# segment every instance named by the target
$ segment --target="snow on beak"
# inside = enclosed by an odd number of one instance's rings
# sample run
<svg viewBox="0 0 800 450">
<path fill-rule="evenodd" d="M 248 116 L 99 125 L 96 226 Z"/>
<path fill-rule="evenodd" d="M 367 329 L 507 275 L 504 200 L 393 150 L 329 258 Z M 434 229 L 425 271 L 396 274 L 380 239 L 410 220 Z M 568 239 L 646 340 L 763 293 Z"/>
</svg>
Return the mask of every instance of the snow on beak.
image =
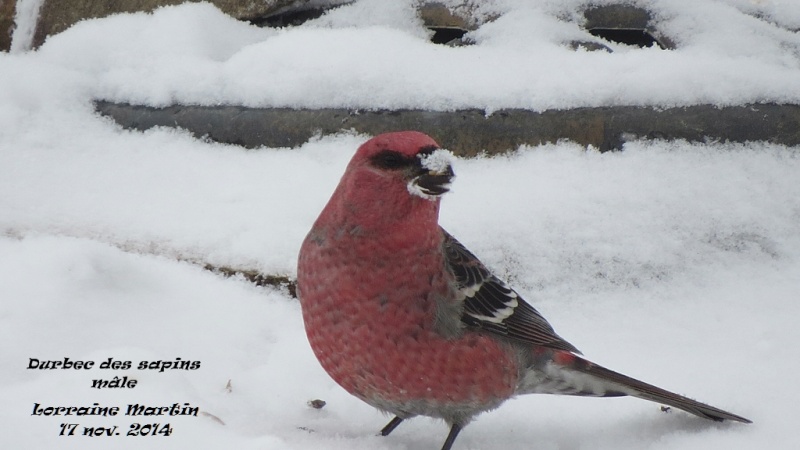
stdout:
<svg viewBox="0 0 800 450">
<path fill-rule="evenodd" d="M 429 200 L 433 200 L 438 197 L 449 191 L 451 183 L 455 175 L 451 165 L 454 156 L 450 151 L 442 149 L 436 149 L 429 153 L 421 153 L 416 156 L 420 159 L 419 173 L 409 181 L 407 186 L 410 193 Z"/>
</svg>

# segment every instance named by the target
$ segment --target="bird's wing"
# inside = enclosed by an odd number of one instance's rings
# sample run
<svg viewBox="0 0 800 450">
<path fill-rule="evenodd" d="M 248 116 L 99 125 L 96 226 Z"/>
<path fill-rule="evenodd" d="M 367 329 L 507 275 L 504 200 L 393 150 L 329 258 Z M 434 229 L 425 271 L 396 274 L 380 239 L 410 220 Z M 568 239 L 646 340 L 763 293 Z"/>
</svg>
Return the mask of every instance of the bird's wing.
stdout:
<svg viewBox="0 0 800 450">
<path fill-rule="evenodd" d="M 488 331 L 517 341 L 580 353 L 574 346 L 556 334 L 553 328 L 541 314 L 504 282 L 491 273 L 480 260 L 451 235 L 442 229 L 444 237 L 444 248 L 447 265 L 455 278 L 461 299 L 464 303 L 463 315 L 461 319 L 466 325 Z"/>
</svg>

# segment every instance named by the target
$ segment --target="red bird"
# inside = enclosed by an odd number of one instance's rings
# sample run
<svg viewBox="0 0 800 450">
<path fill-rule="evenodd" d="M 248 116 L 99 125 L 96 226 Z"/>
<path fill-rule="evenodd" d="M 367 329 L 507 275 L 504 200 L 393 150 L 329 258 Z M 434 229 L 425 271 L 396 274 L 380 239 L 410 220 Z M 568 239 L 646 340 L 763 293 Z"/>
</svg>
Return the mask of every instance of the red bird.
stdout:
<svg viewBox="0 0 800 450">
<path fill-rule="evenodd" d="M 443 419 L 452 427 L 441 449 L 449 450 L 461 429 L 476 415 L 495 408 L 514 395 L 536 393 L 603 397 L 632 396 L 669 405 L 707 419 L 751 423 L 748 419 L 667 391 L 610 370 L 582 358 L 577 348 L 559 336 L 541 314 L 481 263 L 478 258 L 438 225 L 440 196 L 448 191 L 453 174 L 448 153 L 426 134 L 408 131 L 380 135 L 364 143 L 353 156 L 340 182 L 303 243 L 299 256 L 297 283 L 306 332 L 313 351 L 326 372 L 348 392 L 376 408 L 396 416 L 380 431 L 385 437 L 405 419 L 420 415 Z"/>
</svg>

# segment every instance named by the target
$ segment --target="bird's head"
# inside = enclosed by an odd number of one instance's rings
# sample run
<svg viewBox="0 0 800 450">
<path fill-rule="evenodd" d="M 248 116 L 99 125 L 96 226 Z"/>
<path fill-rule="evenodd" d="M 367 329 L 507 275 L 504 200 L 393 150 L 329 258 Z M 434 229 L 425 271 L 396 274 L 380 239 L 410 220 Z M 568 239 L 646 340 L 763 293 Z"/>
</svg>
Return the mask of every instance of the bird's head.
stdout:
<svg viewBox="0 0 800 450">
<path fill-rule="evenodd" d="M 362 231 L 369 230 L 386 232 L 386 227 L 394 227 L 401 223 L 411 226 L 432 227 L 438 221 L 439 202 L 441 195 L 447 192 L 454 175 L 450 162 L 453 154 L 443 149 L 430 137 L 420 132 L 405 131 L 382 134 L 370 139 L 360 146 L 352 158 L 334 194 L 320 217 L 321 223 L 338 223 Z"/>
<path fill-rule="evenodd" d="M 410 195 L 433 201 L 443 194 L 449 191 L 450 184 L 455 175 L 451 166 L 452 153 L 441 148 L 431 137 L 417 131 L 405 131 L 382 134 L 367 141 L 357 150 L 348 167 L 348 172 L 373 185 L 373 189 L 386 189 L 402 184 Z"/>
</svg>

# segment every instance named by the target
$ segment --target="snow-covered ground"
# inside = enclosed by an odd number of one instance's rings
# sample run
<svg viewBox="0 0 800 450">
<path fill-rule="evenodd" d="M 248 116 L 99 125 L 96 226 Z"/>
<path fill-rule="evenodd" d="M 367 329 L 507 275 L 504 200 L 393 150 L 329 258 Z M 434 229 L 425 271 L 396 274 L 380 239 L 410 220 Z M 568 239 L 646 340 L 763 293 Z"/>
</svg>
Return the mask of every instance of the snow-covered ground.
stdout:
<svg viewBox="0 0 800 450">
<path fill-rule="evenodd" d="M 77 448 L 398 449 L 439 448 L 447 432 L 443 424 L 423 418 L 401 425 L 388 439 L 374 436 L 388 419 L 339 389 L 321 369 L 307 345 L 298 303 L 283 292 L 212 274 L 189 260 L 293 276 L 299 244 L 335 185 L 354 149 L 368 137 L 344 133 L 315 140 L 297 149 L 248 150 L 199 140 L 172 128 L 133 133 L 94 113 L 90 101 L 97 98 L 155 105 L 186 103 L 313 107 L 533 108 L 620 104 L 655 105 L 800 101 L 800 36 L 783 28 L 800 28 L 800 5 L 795 0 L 653 1 L 661 24 L 679 43 L 677 51 L 615 47 L 615 54 L 570 51 L 563 42 L 588 36 L 573 22 L 556 21 L 582 2 L 547 0 L 528 8 L 526 0 L 487 2 L 484 13 L 508 13 L 473 33 L 474 47 L 450 48 L 431 44 L 408 2 L 359 1 L 292 30 L 259 30 L 224 16 L 209 5 L 189 5 L 80 23 L 35 51 L 0 55 L 0 391 L 0 448 Z M 455 448 L 620 449 L 797 448 L 796 417 L 800 299 L 800 154 L 797 149 L 765 144 L 632 142 L 620 153 L 599 154 L 567 143 L 522 149 L 510 156 L 457 161 L 454 189 L 444 199 L 441 223 L 533 303 L 566 338 L 599 363 L 753 419 L 754 425 L 713 423 L 635 399 L 593 399 L 535 396 L 515 399 L 471 424 L 459 438 Z M 130 370 L 28 370 L 29 358 L 64 359 L 102 361 L 111 358 L 134 363 Z M 123 415 L 127 404 L 168 405 L 178 402 L 200 407 L 199 417 L 131 417 Z M 117 417 L 32 416 L 34 403 L 46 406 L 121 406 Z M 62 423 L 93 427 L 119 426 L 120 437 L 59 436 Z M 201 362 L 199 370 L 137 370 L 138 362 L 178 359 Z M 133 422 L 172 424 L 172 436 L 124 436 Z M 133 389 L 91 389 L 92 379 L 136 378 Z M 328 402 L 321 411 L 306 405 L 313 398 Z"/>
</svg>

